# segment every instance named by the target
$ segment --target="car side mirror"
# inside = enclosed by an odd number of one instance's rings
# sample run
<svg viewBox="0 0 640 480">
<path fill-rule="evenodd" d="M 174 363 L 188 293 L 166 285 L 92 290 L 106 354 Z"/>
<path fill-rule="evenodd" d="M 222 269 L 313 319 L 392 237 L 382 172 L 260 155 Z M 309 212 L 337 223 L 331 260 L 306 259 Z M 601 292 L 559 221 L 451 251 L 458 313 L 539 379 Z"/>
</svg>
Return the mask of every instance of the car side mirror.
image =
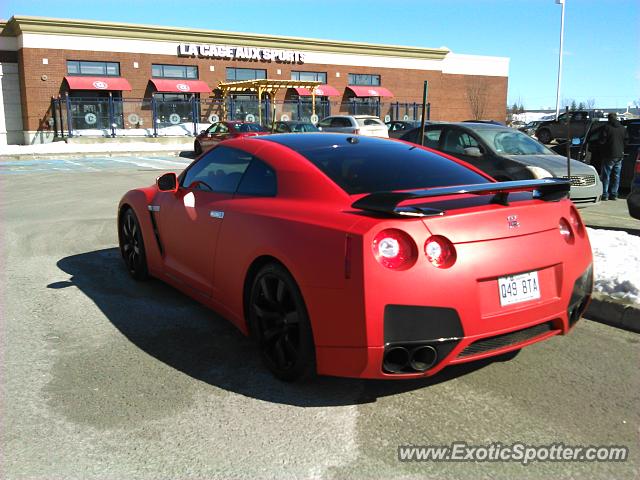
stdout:
<svg viewBox="0 0 640 480">
<path fill-rule="evenodd" d="M 201 135 L 206 133 L 206 130 L 201 130 L 200 133 Z"/>
<path fill-rule="evenodd" d="M 483 156 L 481 150 L 477 147 L 468 147 L 464 148 L 464 154 L 468 156 L 475 157 L 479 157 Z"/>
<path fill-rule="evenodd" d="M 178 182 L 176 173 L 170 172 L 163 175 L 157 178 L 156 183 L 159 191 L 168 192 L 176 192 L 178 187 Z"/>
<path fill-rule="evenodd" d="M 578 137 L 574 137 L 573 139 L 572 137 L 571 144 L 574 145 L 580 145 L 582 143 L 580 138 Z"/>
</svg>

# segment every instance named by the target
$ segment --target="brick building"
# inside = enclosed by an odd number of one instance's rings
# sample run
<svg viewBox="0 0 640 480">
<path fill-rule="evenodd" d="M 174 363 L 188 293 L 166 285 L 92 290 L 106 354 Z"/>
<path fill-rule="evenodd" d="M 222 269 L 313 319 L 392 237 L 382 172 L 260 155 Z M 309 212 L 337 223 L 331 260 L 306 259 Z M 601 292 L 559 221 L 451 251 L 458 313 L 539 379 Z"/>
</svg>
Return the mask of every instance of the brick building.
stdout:
<svg viewBox="0 0 640 480">
<path fill-rule="evenodd" d="M 457 54 L 445 48 L 427 48 L 347 42 L 193 29 L 103 22 L 16 16 L 5 22 L 0 22 L 0 144 L 47 142 L 63 135 L 153 135 L 183 126 L 185 134 L 219 116 L 221 102 L 226 102 L 228 116 L 244 119 L 254 113 L 258 100 L 256 92 L 238 92 L 223 100 L 217 87 L 222 82 L 257 79 L 317 81 L 315 112 L 320 116 L 339 113 L 372 113 L 382 117 L 420 119 L 424 80 L 428 82 L 428 96 L 431 120 L 453 120 L 478 118 L 503 120 L 505 116 L 509 58 Z M 272 102 L 264 108 L 278 117 L 309 118 L 311 97 L 308 88 L 281 89 L 273 98 L 262 98 L 260 102 Z"/>
</svg>

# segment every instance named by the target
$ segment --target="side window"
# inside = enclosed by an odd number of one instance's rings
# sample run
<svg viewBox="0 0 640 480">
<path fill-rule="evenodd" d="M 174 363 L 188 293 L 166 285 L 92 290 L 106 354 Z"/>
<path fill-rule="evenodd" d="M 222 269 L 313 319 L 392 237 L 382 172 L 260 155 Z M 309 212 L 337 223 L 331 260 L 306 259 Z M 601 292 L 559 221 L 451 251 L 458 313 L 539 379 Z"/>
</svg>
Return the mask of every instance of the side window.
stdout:
<svg viewBox="0 0 640 480">
<path fill-rule="evenodd" d="M 235 193 L 242 176 L 246 170 L 253 158 L 250 154 L 228 147 L 220 146 L 213 149 L 186 171 L 182 179 L 181 186 L 185 188 L 221 193 Z"/>
<path fill-rule="evenodd" d="M 215 123 L 211 125 L 206 131 L 207 134 L 211 134 L 215 132 L 217 128 L 220 124 L 219 123 Z"/>
<path fill-rule="evenodd" d="M 462 139 L 463 132 L 454 129 L 450 129 L 445 132 L 444 142 L 443 145 L 442 150 L 448 153 L 457 154 L 463 154 L 464 152 L 463 140 Z"/>
<path fill-rule="evenodd" d="M 217 134 L 225 134 L 229 132 L 229 128 L 224 124 L 219 122 L 218 127 L 215 132 Z"/>
<path fill-rule="evenodd" d="M 318 123 L 318 127 L 329 127 L 331 124 L 331 118 L 327 118 L 325 119 L 324 119 Z"/>
<path fill-rule="evenodd" d="M 277 190 L 277 185 L 276 176 L 274 170 L 266 164 L 254 157 L 243 176 L 236 193 L 240 195 L 269 197 L 276 196 Z"/>
<path fill-rule="evenodd" d="M 285 132 L 287 132 L 287 129 L 285 124 L 281 123 L 277 123 L 275 127 L 275 131 L 280 133 Z"/>
<path fill-rule="evenodd" d="M 331 127 L 351 127 L 352 125 L 349 119 L 345 118 L 337 117 L 331 120 Z"/>
<path fill-rule="evenodd" d="M 432 129 L 425 131 L 424 137 L 424 145 L 430 148 L 437 149 L 439 145 L 440 137 L 443 129 Z"/>
</svg>

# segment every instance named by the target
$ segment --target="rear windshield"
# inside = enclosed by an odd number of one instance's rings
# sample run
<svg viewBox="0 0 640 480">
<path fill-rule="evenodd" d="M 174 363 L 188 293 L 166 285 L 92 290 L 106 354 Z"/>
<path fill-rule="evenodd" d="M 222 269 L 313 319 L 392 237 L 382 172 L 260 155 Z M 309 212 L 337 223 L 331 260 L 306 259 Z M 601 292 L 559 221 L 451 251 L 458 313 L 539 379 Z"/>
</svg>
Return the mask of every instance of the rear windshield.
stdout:
<svg viewBox="0 0 640 480">
<path fill-rule="evenodd" d="M 404 143 L 369 137 L 357 137 L 357 143 L 350 143 L 348 135 L 335 135 L 323 133 L 315 135 L 294 136 L 270 135 L 262 139 L 283 144 L 303 155 L 329 177 L 333 181 L 349 194 L 369 193 L 383 191 L 403 190 L 468 184 L 489 183 L 488 179 L 464 166 L 441 156 Z"/>
<path fill-rule="evenodd" d="M 258 124 L 254 123 L 242 123 L 240 124 L 236 124 L 234 125 L 235 129 L 239 132 L 262 132 L 266 130 Z"/>
<path fill-rule="evenodd" d="M 380 120 L 373 118 L 356 118 L 356 120 L 359 126 L 380 126 L 385 128 L 386 130 L 386 125 Z"/>
<path fill-rule="evenodd" d="M 290 125 L 292 133 L 293 132 L 317 132 L 319 131 L 317 127 L 310 123 L 301 123 L 299 124 L 292 124 Z"/>
</svg>

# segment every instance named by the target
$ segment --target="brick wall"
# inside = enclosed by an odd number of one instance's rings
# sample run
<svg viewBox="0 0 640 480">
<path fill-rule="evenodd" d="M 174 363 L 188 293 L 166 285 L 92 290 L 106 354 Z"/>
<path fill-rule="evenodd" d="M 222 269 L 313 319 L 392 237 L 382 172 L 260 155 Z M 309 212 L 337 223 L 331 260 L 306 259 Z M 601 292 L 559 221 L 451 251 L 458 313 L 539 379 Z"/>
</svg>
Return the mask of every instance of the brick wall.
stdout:
<svg viewBox="0 0 640 480">
<path fill-rule="evenodd" d="M 437 71 L 402 70 L 387 68 L 336 66 L 312 64 L 297 65 L 236 60 L 228 61 L 179 57 L 172 55 L 151 55 L 63 50 L 21 49 L 18 55 L 22 96 L 22 109 L 24 128 L 31 131 L 49 128 L 47 121 L 51 114 L 51 97 L 65 93 L 67 86 L 63 79 L 66 74 L 66 60 L 109 61 L 119 62 L 121 75 L 131 83 L 132 91 L 123 93 L 123 98 L 142 98 L 153 90 L 149 87 L 152 63 L 182 65 L 197 65 L 199 69 L 199 78 L 212 87 L 225 80 L 226 67 L 267 69 L 267 78 L 289 79 L 291 70 L 316 71 L 327 72 L 327 82 L 342 93 L 347 86 L 349 73 L 371 73 L 381 75 L 381 85 L 394 93 L 394 97 L 383 102 L 422 102 L 423 80 L 429 80 L 429 100 L 431 104 L 431 119 L 457 121 L 473 118 L 467 95 L 469 84 L 481 82 L 487 101 L 483 118 L 504 121 L 506 111 L 507 77 L 487 77 L 443 74 Z M 332 102 L 344 101 L 346 97 L 331 97 Z M 277 100 L 284 100 L 285 91 L 278 93 Z M 48 64 L 43 64 L 42 58 L 48 59 Z M 210 65 L 215 66 L 215 71 L 210 71 Z M 134 68 L 134 62 L 138 62 L 138 68 Z M 338 71 L 341 77 L 335 77 Z M 279 68 L 282 74 L 277 74 Z"/>
</svg>

